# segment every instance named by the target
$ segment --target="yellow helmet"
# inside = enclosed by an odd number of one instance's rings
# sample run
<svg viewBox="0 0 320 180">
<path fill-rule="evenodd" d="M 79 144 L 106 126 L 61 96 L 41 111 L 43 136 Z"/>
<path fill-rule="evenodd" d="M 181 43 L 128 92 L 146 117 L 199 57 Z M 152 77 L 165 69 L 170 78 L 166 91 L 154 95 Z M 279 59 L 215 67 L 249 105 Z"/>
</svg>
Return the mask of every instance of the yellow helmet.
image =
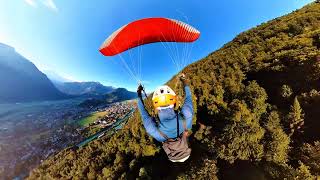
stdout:
<svg viewBox="0 0 320 180">
<path fill-rule="evenodd" d="M 171 106 L 173 107 L 176 102 L 176 95 L 174 91 L 168 86 L 164 85 L 157 88 L 153 94 L 153 95 L 152 99 L 154 108 L 164 107 Z"/>
</svg>

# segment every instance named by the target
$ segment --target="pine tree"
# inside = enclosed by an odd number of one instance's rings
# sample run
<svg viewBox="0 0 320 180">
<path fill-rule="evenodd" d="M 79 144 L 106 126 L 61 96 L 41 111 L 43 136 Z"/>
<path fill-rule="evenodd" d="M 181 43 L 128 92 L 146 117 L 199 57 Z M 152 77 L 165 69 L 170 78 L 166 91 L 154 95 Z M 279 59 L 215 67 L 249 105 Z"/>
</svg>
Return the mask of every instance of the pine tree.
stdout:
<svg viewBox="0 0 320 180">
<path fill-rule="evenodd" d="M 231 163 L 238 159 L 243 160 L 260 160 L 263 155 L 263 145 L 260 143 L 264 135 L 265 131 L 259 124 L 259 119 L 255 118 L 256 114 L 251 112 L 246 103 L 237 99 L 230 104 L 230 114 L 228 118 L 228 124 L 223 128 L 223 132 L 219 134 L 217 153 L 220 158 L 228 161 Z"/>
<path fill-rule="evenodd" d="M 299 167 L 296 171 L 297 171 L 295 179 L 300 180 L 314 180 L 316 177 L 311 174 L 309 170 L 310 168 L 302 163 L 303 162 L 299 162 L 300 166 Z"/>
<path fill-rule="evenodd" d="M 276 111 L 272 111 L 269 115 L 269 116 L 265 125 L 266 130 L 265 141 L 265 157 L 267 161 L 271 161 L 277 163 L 284 163 L 287 161 L 289 148 L 290 138 L 285 133 L 282 128 L 280 124 L 280 118 L 277 112 Z"/>
<path fill-rule="evenodd" d="M 314 172 L 314 174 L 320 177 L 320 141 L 317 141 L 312 144 L 305 143 L 300 149 L 300 152 L 298 158 L 299 159 L 306 165 L 309 167 L 311 172 Z"/>
<path fill-rule="evenodd" d="M 295 131 L 299 130 L 301 133 L 301 128 L 304 124 L 304 115 L 301 107 L 297 97 L 295 97 L 294 102 L 288 115 L 288 118 L 287 118 L 290 131 L 289 136 L 292 136 Z"/>
</svg>

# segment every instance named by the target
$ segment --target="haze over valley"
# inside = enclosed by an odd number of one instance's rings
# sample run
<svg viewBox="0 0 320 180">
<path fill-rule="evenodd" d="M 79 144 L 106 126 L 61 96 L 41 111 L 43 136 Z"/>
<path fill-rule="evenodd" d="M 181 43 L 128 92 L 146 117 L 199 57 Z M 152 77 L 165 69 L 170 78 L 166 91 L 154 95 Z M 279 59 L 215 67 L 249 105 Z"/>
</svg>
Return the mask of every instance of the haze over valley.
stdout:
<svg viewBox="0 0 320 180">
<path fill-rule="evenodd" d="M 86 138 L 77 122 L 83 118 L 99 110 L 112 105 L 112 103 L 136 98 L 135 93 L 130 92 L 123 88 L 116 88 L 109 86 L 105 86 L 97 82 L 76 82 L 70 81 L 66 82 L 63 78 L 57 79 L 52 73 L 44 74 L 31 62 L 15 51 L 13 47 L 0 43 L 0 82 L 1 86 L 0 93 L 0 147 L 1 151 L 0 156 L 0 176 L 6 173 L 6 177 L 25 177 L 31 169 L 36 167 L 41 161 L 53 154 Z"/>
</svg>

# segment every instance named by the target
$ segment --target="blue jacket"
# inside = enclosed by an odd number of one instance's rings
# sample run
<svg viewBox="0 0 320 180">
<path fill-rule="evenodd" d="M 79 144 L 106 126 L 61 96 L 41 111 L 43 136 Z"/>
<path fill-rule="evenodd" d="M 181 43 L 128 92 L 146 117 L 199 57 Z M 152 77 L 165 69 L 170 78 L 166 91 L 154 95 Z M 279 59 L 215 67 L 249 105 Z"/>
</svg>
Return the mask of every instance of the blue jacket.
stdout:
<svg viewBox="0 0 320 180">
<path fill-rule="evenodd" d="M 147 133 L 157 140 L 157 141 L 162 142 L 166 140 L 159 132 L 158 129 L 165 134 L 169 138 L 176 138 L 177 136 L 177 125 L 176 114 L 173 108 L 169 108 L 160 110 L 159 109 L 158 114 L 160 121 L 158 128 L 153 118 L 148 113 L 145 109 L 141 101 L 142 100 L 138 100 L 138 107 L 140 111 L 145 129 L 146 129 Z M 184 119 L 186 122 L 187 129 L 191 129 L 192 125 L 193 111 L 193 106 L 191 93 L 190 88 L 191 87 L 185 86 L 185 95 L 186 93 L 185 101 L 182 107 L 181 111 L 178 116 L 179 122 L 179 130 L 180 134 L 184 132 L 183 123 Z M 183 119 L 181 115 L 181 113 L 183 115 Z"/>
</svg>

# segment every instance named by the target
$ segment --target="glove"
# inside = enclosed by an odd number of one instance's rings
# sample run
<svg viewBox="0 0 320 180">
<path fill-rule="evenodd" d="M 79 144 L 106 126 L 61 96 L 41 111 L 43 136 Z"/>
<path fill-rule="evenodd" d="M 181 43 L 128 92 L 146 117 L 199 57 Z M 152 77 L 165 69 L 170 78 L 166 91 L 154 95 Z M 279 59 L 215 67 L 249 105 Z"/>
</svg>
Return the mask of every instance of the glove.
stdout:
<svg viewBox="0 0 320 180">
<path fill-rule="evenodd" d="M 188 85 L 188 81 L 184 73 L 183 73 L 179 75 L 179 78 L 182 83 L 184 86 Z"/>
<path fill-rule="evenodd" d="M 139 98 L 143 97 L 142 96 L 143 87 L 140 83 L 137 89 L 137 93 Z"/>
<path fill-rule="evenodd" d="M 182 81 L 186 79 L 186 77 L 184 73 L 183 73 L 179 75 L 179 79 Z"/>
</svg>

